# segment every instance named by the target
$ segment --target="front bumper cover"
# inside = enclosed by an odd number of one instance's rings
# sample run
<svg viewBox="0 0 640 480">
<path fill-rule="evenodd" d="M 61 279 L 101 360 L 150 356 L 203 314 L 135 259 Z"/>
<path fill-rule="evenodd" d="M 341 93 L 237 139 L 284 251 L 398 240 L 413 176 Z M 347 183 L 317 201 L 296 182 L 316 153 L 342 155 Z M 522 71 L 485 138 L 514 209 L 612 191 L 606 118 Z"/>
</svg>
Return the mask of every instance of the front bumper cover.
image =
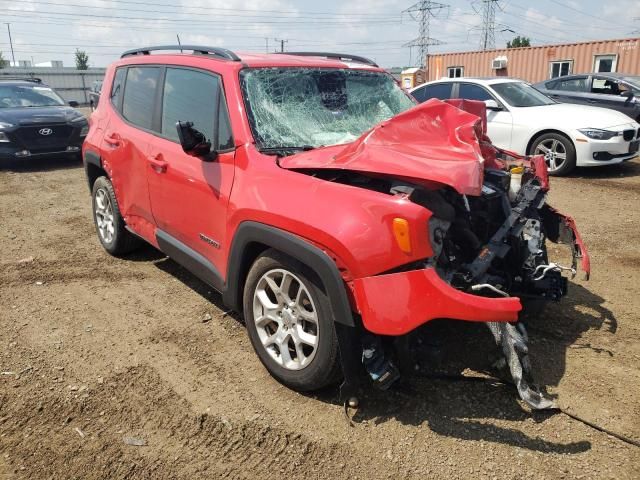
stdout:
<svg viewBox="0 0 640 480">
<path fill-rule="evenodd" d="M 361 278 L 353 280 L 354 298 L 365 329 L 376 334 L 399 336 L 408 333 L 433 319 L 442 318 L 467 321 L 486 322 L 516 322 L 522 307 L 519 297 L 495 298 L 485 297 L 463 292 L 454 288 L 442 279 L 433 267 L 421 269 Z M 576 268 L 579 259 L 587 280 L 590 273 L 590 259 L 585 245 L 576 227 L 574 220 L 545 205 L 542 210 L 544 214 L 543 220 L 548 239 L 555 243 L 569 244 L 573 254 L 573 267 Z"/>
</svg>

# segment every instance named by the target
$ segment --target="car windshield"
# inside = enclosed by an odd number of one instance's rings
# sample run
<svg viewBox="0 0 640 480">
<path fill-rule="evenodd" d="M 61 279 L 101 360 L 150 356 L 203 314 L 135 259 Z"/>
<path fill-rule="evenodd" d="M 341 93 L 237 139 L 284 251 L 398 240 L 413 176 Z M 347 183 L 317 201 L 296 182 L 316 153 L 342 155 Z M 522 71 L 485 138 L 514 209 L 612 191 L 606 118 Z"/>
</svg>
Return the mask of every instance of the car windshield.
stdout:
<svg viewBox="0 0 640 480">
<path fill-rule="evenodd" d="M 530 85 L 523 82 L 505 82 L 490 85 L 510 106 L 517 107 L 531 107 L 547 105 L 557 103 Z"/>
<path fill-rule="evenodd" d="M 4 85 L 0 84 L 0 108 L 42 107 L 51 106 L 60 106 L 64 105 L 64 101 L 49 87 L 37 85 Z"/>
<path fill-rule="evenodd" d="M 297 148 L 309 148 L 346 143 L 354 140 L 373 126 L 414 106 L 414 102 L 402 91 L 391 77 L 385 73 L 345 69 L 301 68 L 260 68 L 242 70 L 241 82 L 253 134 L 260 149 Z"/>
</svg>

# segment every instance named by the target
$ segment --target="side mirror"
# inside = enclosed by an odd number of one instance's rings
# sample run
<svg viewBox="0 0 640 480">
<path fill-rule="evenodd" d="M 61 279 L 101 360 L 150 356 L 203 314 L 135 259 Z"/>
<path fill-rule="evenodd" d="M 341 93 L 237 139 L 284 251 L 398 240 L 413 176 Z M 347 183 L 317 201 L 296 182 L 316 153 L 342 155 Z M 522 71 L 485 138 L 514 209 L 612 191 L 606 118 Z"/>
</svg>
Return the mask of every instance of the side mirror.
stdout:
<svg viewBox="0 0 640 480">
<path fill-rule="evenodd" d="M 502 111 L 503 109 L 495 100 L 491 99 L 489 100 L 485 100 L 484 102 L 486 106 L 487 110 L 498 111 Z"/>
<path fill-rule="evenodd" d="M 188 122 L 178 121 L 176 124 L 177 131 L 180 143 L 185 153 L 191 156 L 198 157 L 208 161 L 213 160 L 214 156 L 212 159 L 211 143 L 208 141 L 203 133 L 194 128 L 193 122 Z"/>
<path fill-rule="evenodd" d="M 77 101 L 69 101 L 68 103 L 70 107 L 76 108 L 80 105 L 79 104 Z"/>
<path fill-rule="evenodd" d="M 629 90 L 625 90 L 627 91 L 624 91 L 619 94 L 620 96 L 628 98 L 632 98 L 634 96 L 633 91 Z"/>
</svg>

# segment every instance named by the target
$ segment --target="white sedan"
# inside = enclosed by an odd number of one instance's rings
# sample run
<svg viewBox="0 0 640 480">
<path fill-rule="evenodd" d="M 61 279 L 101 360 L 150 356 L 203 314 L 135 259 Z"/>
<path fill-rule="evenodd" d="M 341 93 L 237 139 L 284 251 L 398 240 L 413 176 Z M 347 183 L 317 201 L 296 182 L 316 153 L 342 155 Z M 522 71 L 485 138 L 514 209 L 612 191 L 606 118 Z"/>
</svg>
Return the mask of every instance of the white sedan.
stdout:
<svg viewBox="0 0 640 480">
<path fill-rule="evenodd" d="M 508 78 L 453 78 L 429 82 L 409 91 L 420 103 L 434 97 L 440 99 L 460 98 L 483 101 L 487 104 L 488 135 L 496 147 L 522 154 L 544 154 L 551 174 L 562 175 L 569 173 L 575 166 L 598 166 L 624 162 L 637 156 L 640 143 L 640 125 L 618 111 L 597 107 L 557 103 L 534 88 L 529 84 L 520 80 Z"/>
</svg>

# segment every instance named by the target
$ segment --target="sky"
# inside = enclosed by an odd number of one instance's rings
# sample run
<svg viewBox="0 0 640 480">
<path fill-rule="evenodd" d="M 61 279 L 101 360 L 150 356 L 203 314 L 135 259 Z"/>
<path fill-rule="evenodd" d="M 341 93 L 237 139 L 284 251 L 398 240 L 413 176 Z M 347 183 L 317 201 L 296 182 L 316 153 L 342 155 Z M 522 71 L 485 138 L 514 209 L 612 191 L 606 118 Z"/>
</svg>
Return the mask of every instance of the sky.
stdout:
<svg viewBox="0 0 640 480">
<path fill-rule="evenodd" d="M 224 47 L 237 51 L 275 51 L 284 39 L 284 49 L 290 51 L 329 51 L 362 55 L 373 59 L 385 67 L 418 65 L 417 51 L 404 45 L 418 36 L 418 24 L 406 10 L 414 4 L 411 0 L 165 0 L 0 0 L 0 51 L 6 61 L 12 59 L 5 21 L 10 23 L 16 60 L 31 60 L 36 63 L 62 59 L 65 66 L 74 66 L 75 48 L 88 52 L 91 66 L 105 67 L 127 49 L 160 44 L 175 44 L 178 34 L 182 43 Z M 503 0 L 498 2 L 495 35 L 496 47 L 501 48 L 516 35 L 529 36 L 532 45 L 574 42 L 598 39 L 614 39 L 640 36 L 640 0 L 618 0 L 614 2 L 562 0 Z M 428 48 L 431 53 L 476 50 L 480 47 L 481 0 L 440 0 L 446 6 L 430 17 L 430 37 L 443 43 Z"/>
</svg>

